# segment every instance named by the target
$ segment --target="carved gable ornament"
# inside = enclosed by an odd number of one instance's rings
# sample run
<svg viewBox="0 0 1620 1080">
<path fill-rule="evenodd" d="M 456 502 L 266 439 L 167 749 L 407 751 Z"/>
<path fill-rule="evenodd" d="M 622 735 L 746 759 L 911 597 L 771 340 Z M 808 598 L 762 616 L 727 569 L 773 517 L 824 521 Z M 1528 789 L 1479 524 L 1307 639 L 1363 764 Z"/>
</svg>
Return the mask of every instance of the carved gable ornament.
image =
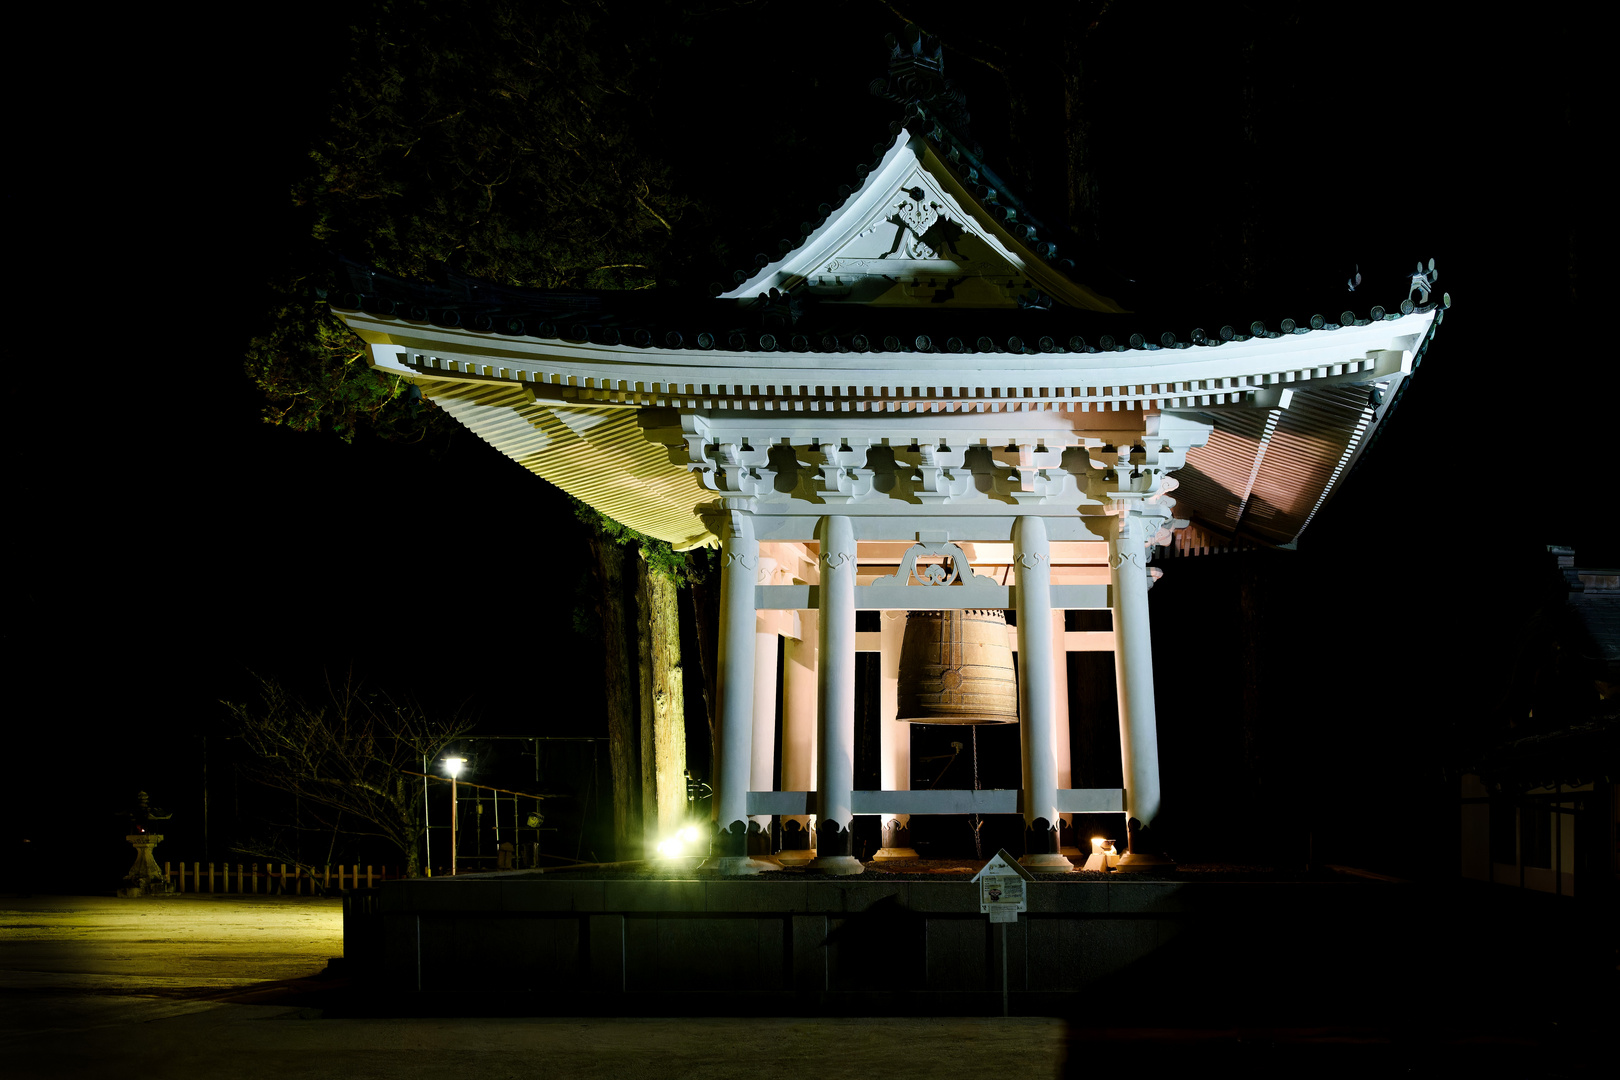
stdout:
<svg viewBox="0 0 1620 1080">
<path fill-rule="evenodd" d="M 877 305 L 941 305 L 979 308 L 1016 307 L 1020 297 L 1034 289 L 1064 305 L 1102 311 L 1120 311 L 1117 305 L 1069 279 L 1034 253 L 979 203 L 926 139 L 902 131 L 861 187 L 791 252 L 724 296 L 747 299 L 774 288 L 785 292 L 802 286 L 824 301 Z"/>
<path fill-rule="evenodd" d="M 860 228 L 807 276 L 809 290 L 825 299 L 884 305 L 924 302 L 977 307 L 1014 306 L 1018 295 L 1034 287 L 1024 269 L 920 166 L 905 176 L 882 204 L 863 218 Z"/>
<path fill-rule="evenodd" d="M 871 584 L 881 586 L 934 588 L 953 586 L 965 588 L 984 587 L 996 587 L 998 583 L 994 579 L 973 570 L 966 555 L 958 545 L 950 542 L 926 541 L 911 546 L 905 553 L 895 574 L 874 579 Z M 924 563 L 919 563 L 919 559 L 930 559 Z"/>
</svg>

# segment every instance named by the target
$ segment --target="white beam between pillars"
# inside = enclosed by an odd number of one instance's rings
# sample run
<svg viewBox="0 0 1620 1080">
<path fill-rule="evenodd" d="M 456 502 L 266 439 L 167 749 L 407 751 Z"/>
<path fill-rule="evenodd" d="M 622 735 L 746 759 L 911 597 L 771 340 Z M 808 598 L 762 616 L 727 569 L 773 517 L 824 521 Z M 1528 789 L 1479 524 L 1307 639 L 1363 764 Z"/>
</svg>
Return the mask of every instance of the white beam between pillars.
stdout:
<svg viewBox="0 0 1620 1080">
<path fill-rule="evenodd" d="M 937 789 L 913 791 L 855 791 L 851 793 L 852 813 L 858 816 L 882 816 L 956 814 L 1013 814 L 1022 812 L 1023 793 L 1016 789 Z M 776 814 L 786 817 L 809 813 L 816 804 L 816 792 L 803 790 L 753 791 L 748 795 L 748 811 L 754 815 Z M 1122 789 L 1057 789 L 1055 807 L 1063 813 L 1121 812 L 1124 806 Z"/>
<path fill-rule="evenodd" d="M 853 607 L 863 610 L 1009 609 L 1017 606 L 1017 586 L 977 585 L 970 586 L 872 585 L 854 587 Z M 762 585 L 756 587 L 755 605 L 760 610 L 800 610 L 820 608 L 819 586 L 796 583 L 792 585 Z M 1057 609 L 1105 609 L 1110 607 L 1110 586 L 1098 584 L 1048 584 L 1048 606 Z"/>
</svg>

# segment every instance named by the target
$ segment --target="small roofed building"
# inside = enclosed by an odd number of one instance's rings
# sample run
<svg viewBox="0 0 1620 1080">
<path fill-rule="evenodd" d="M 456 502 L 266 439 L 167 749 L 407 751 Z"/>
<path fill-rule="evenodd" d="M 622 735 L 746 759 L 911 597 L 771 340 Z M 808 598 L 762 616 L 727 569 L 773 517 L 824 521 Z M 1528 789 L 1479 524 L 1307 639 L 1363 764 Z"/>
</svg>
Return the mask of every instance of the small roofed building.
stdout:
<svg viewBox="0 0 1620 1080">
<path fill-rule="evenodd" d="M 1595 906 L 1611 902 L 1620 876 L 1620 790 L 1615 783 L 1615 765 L 1620 759 L 1620 568 L 1579 567 L 1572 547 L 1548 546 L 1558 572 L 1557 582 L 1521 632 L 1518 660 L 1502 694 L 1505 715 L 1490 718 L 1476 744 L 1468 748 L 1461 774 L 1461 873 L 1465 878 L 1560 896 L 1578 897 Z"/>
<path fill-rule="evenodd" d="M 900 106 L 888 140 L 848 190 L 820 207 L 778 259 L 762 259 L 716 297 L 662 292 L 553 292 L 508 288 L 448 274 L 436 283 L 409 283 L 353 263 L 332 307 L 369 346 L 371 364 L 406 380 L 505 455 L 612 518 L 681 549 L 719 546 L 722 578 L 712 864 L 728 874 L 772 869 L 762 838 L 773 816 L 814 829 L 813 866 L 836 873 L 860 872 L 850 836 L 855 815 L 880 816 L 885 854 L 904 854 L 912 814 L 1022 813 L 1029 866 L 1064 871 L 1061 820 L 1078 812 L 1128 815 L 1130 846 L 1123 870 L 1156 865 L 1153 825 L 1162 805 L 1148 601 L 1154 551 L 1293 545 L 1378 432 L 1428 347 L 1449 301 L 1433 291 L 1433 265 L 1421 266 L 1390 306 L 1312 313 L 1270 325 L 1149 327 L 1085 279 L 1069 256 L 1077 245 L 1033 215 L 965 136 L 961 97 L 941 75 L 939 46 L 913 31 L 892 47 L 889 77 L 874 87 Z M 1023 781 L 1015 791 L 911 791 L 907 721 L 917 719 L 901 656 L 934 650 L 928 723 L 1019 723 Z M 1071 785 L 1065 651 L 1112 651 L 1116 670 L 1123 788 L 1092 789 Z M 864 648 L 882 654 L 881 788 L 854 789 L 855 655 Z M 1017 654 L 1015 710 L 985 704 L 974 667 L 996 650 L 996 634 Z M 1066 630 L 1065 610 L 1109 611 L 1109 631 Z M 933 613 L 930 647 L 907 644 L 924 611 Z M 884 611 L 878 632 L 857 630 L 857 611 Z M 773 763 L 777 693 L 781 706 L 780 784 Z M 987 619 L 944 619 L 939 612 L 991 613 Z"/>
</svg>

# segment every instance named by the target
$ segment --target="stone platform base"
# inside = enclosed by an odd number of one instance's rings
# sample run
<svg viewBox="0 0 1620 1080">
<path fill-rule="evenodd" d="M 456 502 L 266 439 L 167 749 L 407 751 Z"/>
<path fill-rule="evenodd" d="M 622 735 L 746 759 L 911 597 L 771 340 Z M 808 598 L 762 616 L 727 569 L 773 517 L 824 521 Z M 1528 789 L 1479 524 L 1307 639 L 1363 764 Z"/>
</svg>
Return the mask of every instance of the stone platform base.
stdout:
<svg viewBox="0 0 1620 1080">
<path fill-rule="evenodd" d="M 874 994 L 928 1009 L 975 1011 L 982 996 L 999 1011 L 1004 946 L 1009 993 L 1027 1009 L 1138 970 L 1155 982 L 1174 978 L 1183 966 L 1198 979 L 1264 969 L 1267 955 L 1296 956 L 1315 934 L 1331 945 L 1352 922 L 1364 933 L 1393 932 L 1382 913 L 1403 886 L 1356 880 L 1310 881 L 1147 880 L 1137 875 L 1071 873 L 1038 877 L 1027 889 L 1028 910 L 1015 924 L 990 925 L 971 877 L 977 866 L 921 868 L 911 873 L 879 872 L 875 863 L 857 877 L 830 877 L 795 868 L 741 879 L 697 870 L 544 873 L 512 872 L 393 882 L 346 898 L 345 951 L 351 962 L 395 989 L 440 993 L 465 991 L 626 996 L 629 1012 L 693 992 L 741 994 L 757 1011 L 861 1012 Z M 1235 950 L 1230 963 L 1211 961 L 1208 949 Z"/>
<path fill-rule="evenodd" d="M 873 854 L 872 861 L 879 862 L 908 859 L 914 860 L 918 858 L 918 854 L 915 849 L 908 847 L 883 847 Z"/>
</svg>

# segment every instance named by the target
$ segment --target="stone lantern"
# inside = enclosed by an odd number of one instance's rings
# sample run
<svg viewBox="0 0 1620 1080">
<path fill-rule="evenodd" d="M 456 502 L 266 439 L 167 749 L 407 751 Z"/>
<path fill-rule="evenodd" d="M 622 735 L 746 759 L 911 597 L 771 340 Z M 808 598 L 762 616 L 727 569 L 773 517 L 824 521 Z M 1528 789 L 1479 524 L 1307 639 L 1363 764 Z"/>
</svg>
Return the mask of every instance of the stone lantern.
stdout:
<svg viewBox="0 0 1620 1080">
<path fill-rule="evenodd" d="M 132 831 L 125 836 L 135 849 L 135 861 L 118 888 L 118 896 L 125 898 L 173 895 L 174 888 L 154 858 L 154 849 L 164 839 L 163 835 L 149 831 L 151 826 L 169 819 L 171 813 L 149 806 L 148 794 L 143 791 L 137 794 L 137 805 L 133 810 L 124 812 L 131 820 Z"/>
</svg>

